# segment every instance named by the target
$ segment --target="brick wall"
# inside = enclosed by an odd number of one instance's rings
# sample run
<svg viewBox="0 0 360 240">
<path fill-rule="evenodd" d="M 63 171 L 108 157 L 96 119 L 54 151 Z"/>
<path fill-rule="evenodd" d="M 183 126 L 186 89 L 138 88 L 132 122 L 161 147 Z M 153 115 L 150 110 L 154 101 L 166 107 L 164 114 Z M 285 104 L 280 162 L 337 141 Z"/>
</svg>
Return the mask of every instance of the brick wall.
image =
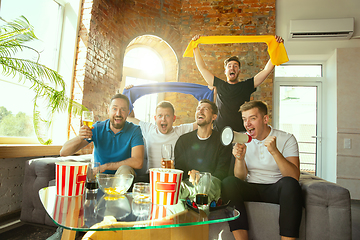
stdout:
<svg viewBox="0 0 360 240">
<path fill-rule="evenodd" d="M 181 26 L 182 42 L 182 49 L 185 49 L 192 37 L 197 34 L 204 35 L 275 35 L 275 0 L 252 0 L 218 1 L 196 0 L 187 0 L 182 2 Z M 241 62 L 241 72 L 238 78 L 243 79 L 252 77 L 264 67 L 269 58 L 266 51 L 267 47 L 265 43 L 251 43 L 249 44 L 229 44 L 207 45 L 200 45 L 200 49 L 203 58 L 207 66 L 215 76 L 225 80 L 223 62 L 226 58 L 234 55 L 238 56 Z M 205 82 L 197 69 L 193 58 L 181 58 L 180 79 L 178 81 L 205 84 Z M 256 99 L 261 99 L 266 101 L 271 109 L 272 103 L 273 75 L 271 75 L 258 89 L 252 96 Z M 184 102 L 183 107 L 188 105 L 180 97 L 177 102 Z M 193 115 L 193 110 L 189 108 L 190 113 Z"/>
<path fill-rule="evenodd" d="M 275 34 L 275 0 L 237 0 L 233 1 L 203 0 L 156 0 L 152 1 L 142 0 L 84 0 L 81 30 L 79 36 L 79 45 L 75 76 L 74 93 L 78 93 L 76 98 L 89 108 L 95 111 L 96 120 L 103 120 L 107 118 L 106 109 L 110 97 L 119 89 L 122 78 L 122 66 L 124 54 L 129 43 L 135 38 L 146 34 L 155 35 L 166 41 L 173 50 L 178 60 L 179 68 L 178 81 L 205 84 L 205 82 L 197 69 L 193 58 L 183 58 L 182 55 L 191 38 L 196 34 L 207 35 L 246 35 Z M 223 59 L 236 54 L 241 60 L 242 64 L 240 77 L 244 79 L 253 76 L 263 68 L 269 58 L 266 44 L 262 43 L 255 44 L 240 44 L 202 45 L 200 49 L 203 57 L 209 69 L 217 76 L 224 79 Z M 176 124 L 194 121 L 194 113 L 197 102 L 192 96 L 181 94 L 167 94 L 166 99 L 173 102 L 177 111 L 178 118 Z M 253 95 L 255 99 L 261 99 L 267 101 L 271 109 L 272 101 L 272 84 L 273 74 L 258 89 Z M 76 119 L 74 126 L 80 122 Z"/>
<path fill-rule="evenodd" d="M 183 58 L 182 54 L 194 34 L 210 35 L 275 34 L 275 0 L 212 1 L 208 0 L 160 0 L 156 1 L 138 0 L 84 0 L 79 35 L 73 95 L 75 99 L 94 111 L 96 120 L 103 120 L 107 118 L 106 108 L 110 98 L 119 89 L 122 76 L 122 64 L 125 51 L 127 46 L 134 38 L 146 34 L 156 35 L 166 41 L 174 51 L 178 60 L 179 68 L 178 81 L 205 84 L 192 58 Z M 242 78 L 250 77 L 258 72 L 264 66 L 268 59 L 265 44 L 227 44 L 212 46 L 200 46 L 206 63 L 216 76 L 224 78 L 224 72 L 222 63 L 225 58 L 232 55 L 238 55 L 242 62 Z M 3 205 L 0 209 L 0 215 L 17 210 L 21 207 L 24 162 L 29 158 L 21 158 L 17 159 L 0 159 L 0 201 Z M 190 122 L 194 120 L 194 112 L 197 101 L 188 95 L 182 94 L 167 94 L 166 98 L 173 102 L 176 108 L 178 117 L 176 123 Z M 272 83 L 273 75 L 259 87 L 257 92 L 253 94 L 254 98 L 266 100 L 271 107 L 272 103 Z M 77 133 L 80 119 L 71 119 L 70 137 Z M 85 153 L 91 151 L 91 146 Z"/>
</svg>

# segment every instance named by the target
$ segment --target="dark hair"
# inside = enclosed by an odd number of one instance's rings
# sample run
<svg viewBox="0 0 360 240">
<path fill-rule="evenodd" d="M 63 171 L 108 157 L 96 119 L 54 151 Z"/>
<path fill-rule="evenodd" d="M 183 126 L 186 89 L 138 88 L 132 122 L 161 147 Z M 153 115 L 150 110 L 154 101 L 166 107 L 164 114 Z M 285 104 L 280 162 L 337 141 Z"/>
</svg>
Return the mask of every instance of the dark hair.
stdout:
<svg viewBox="0 0 360 240">
<path fill-rule="evenodd" d="M 215 103 L 207 99 L 203 99 L 199 101 L 199 104 L 203 103 L 207 103 L 211 105 L 212 113 L 214 114 L 218 114 L 218 108 Z"/>
<path fill-rule="evenodd" d="M 160 101 L 156 107 L 156 111 L 158 108 L 170 108 L 172 111 L 173 115 L 175 114 L 175 110 L 173 104 L 171 102 L 167 101 L 161 101 L 161 103 Z"/>
<path fill-rule="evenodd" d="M 111 102 L 115 99 L 119 99 L 117 98 L 125 100 L 127 103 L 128 110 L 129 108 L 130 102 L 127 96 L 120 93 L 115 94 L 111 99 L 110 104 L 111 106 Z"/>
<path fill-rule="evenodd" d="M 242 105 L 241 106 L 239 111 L 243 112 L 254 108 L 258 108 L 259 112 L 264 116 L 268 114 L 268 108 L 266 103 L 262 101 L 258 100 L 252 100 L 254 101 L 246 102 Z"/>
<path fill-rule="evenodd" d="M 239 58 L 237 56 L 233 56 L 229 58 L 224 61 L 224 68 L 226 68 L 227 64 L 231 61 L 235 61 L 239 64 L 239 68 L 241 66 Z"/>
</svg>

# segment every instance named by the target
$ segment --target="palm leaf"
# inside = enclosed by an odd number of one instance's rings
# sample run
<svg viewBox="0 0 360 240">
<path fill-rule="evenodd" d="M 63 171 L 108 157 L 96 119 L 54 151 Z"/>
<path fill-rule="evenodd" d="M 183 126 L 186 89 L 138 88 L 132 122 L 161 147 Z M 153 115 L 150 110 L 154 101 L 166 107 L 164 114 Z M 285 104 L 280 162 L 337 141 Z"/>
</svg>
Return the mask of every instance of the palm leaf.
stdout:
<svg viewBox="0 0 360 240">
<path fill-rule="evenodd" d="M 26 45 L 26 43 L 37 39 L 33 28 L 25 17 L 21 16 L 20 18 L 10 22 L 6 21 L 0 17 L 6 24 L 0 27 L 0 64 L 2 67 L 2 73 L 7 76 L 12 76 L 15 81 L 23 82 L 27 82 L 31 84 L 31 88 L 35 93 L 33 115 L 34 129 L 40 143 L 45 144 L 50 144 L 52 139 L 44 140 L 47 132 L 52 122 L 51 120 L 55 112 L 67 112 L 74 115 L 80 115 L 82 111 L 87 110 L 84 106 L 72 100 L 65 95 L 65 83 L 61 75 L 55 71 L 38 62 L 40 54 L 37 50 Z M 37 61 L 15 57 L 16 54 L 22 51 L 27 48 L 38 55 Z M 40 116 L 37 103 L 39 99 L 45 100 L 49 115 L 45 118 Z"/>
<path fill-rule="evenodd" d="M 3 74 L 7 76 L 11 76 L 15 77 L 18 73 L 21 81 L 24 77 L 31 81 L 41 81 L 45 84 L 45 81 L 55 84 L 55 87 L 59 86 L 64 89 L 65 87 L 65 83 L 60 74 L 44 65 L 38 63 L 30 60 L 25 59 L 21 59 L 9 57 L 4 57 L 0 56 L 0 63 L 2 66 Z"/>
</svg>

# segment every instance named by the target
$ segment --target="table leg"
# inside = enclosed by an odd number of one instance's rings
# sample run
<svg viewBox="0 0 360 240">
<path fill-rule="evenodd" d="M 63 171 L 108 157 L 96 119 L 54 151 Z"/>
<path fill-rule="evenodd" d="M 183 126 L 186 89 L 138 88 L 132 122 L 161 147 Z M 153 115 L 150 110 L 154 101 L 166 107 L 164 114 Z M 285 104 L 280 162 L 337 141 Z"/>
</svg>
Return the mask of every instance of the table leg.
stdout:
<svg viewBox="0 0 360 240">
<path fill-rule="evenodd" d="M 61 240 L 75 240 L 76 232 L 77 231 L 67 230 L 69 229 L 64 229 L 62 235 Z"/>
</svg>

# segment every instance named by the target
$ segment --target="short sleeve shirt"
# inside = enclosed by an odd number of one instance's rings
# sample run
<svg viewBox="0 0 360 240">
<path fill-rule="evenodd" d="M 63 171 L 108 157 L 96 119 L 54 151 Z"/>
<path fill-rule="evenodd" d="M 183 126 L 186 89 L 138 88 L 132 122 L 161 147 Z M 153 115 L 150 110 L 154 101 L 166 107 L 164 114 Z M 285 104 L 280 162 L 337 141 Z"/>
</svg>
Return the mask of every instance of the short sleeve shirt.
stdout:
<svg viewBox="0 0 360 240">
<path fill-rule="evenodd" d="M 250 143 L 246 143 L 247 148 L 246 151 L 245 159 L 248 171 L 247 181 L 253 183 L 271 184 L 276 182 L 283 177 L 280 171 L 276 162 L 273 157 L 269 152 L 264 144 L 264 140 L 261 141 L 254 139 Z M 292 134 L 279 130 L 272 128 L 269 136 L 276 136 L 276 145 L 281 154 L 286 158 L 289 157 L 298 157 L 299 155 L 298 144 L 295 138 Z"/>
<path fill-rule="evenodd" d="M 254 78 L 251 78 L 244 81 L 239 82 L 235 84 L 230 84 L 214 76 L 214 85 L 217 89 L 216 104 L 218 107 L 218 114 L 217 118 L 214 122 L 214 128 L 220 132 L 225 126 L 230 126 L 234 131 L 241 132 L 246 131 L 243 125 L 242 116 L 239 110 L 241 105 L 245 103 L 245 101 L 250 101 L 250 97 L 252 93 L 257 89 L 254 86 Z"/>
<path fill-rule="evenodd" d="M 94 157 L 96 162 L 100 162 L 100 164 L 105 164 L 105 163 L 122 161 L 131 157 L 131 152 L 133 147 L 140 145 L 144 145 L 143 137 L 141 131 L 140 127 L 132 123 L 126 122 L 122 130 L 115 134 L 110 128 L 110 120 L 109 119 L 100 122 L 96 122 L 93 126 L 94 127 L 92 131 L 93 133 L 92 140 L 94 143 Z M 115 173 L 115 171 L 108 170 L 104 173 Z"/>
<path fill-rule="evenodd" d="M 161 133 L 155 124 L 147 122 L 140 121 L 139 125 L 140 125 L 143 136 L 144 136 L 149 168 L 161 168 L 161 148 L 162 144 L 172 144 L 174 152 L 175 143 L 180 136 L 193 130 L 193 123 L 187 124 L 183 124 L 178 126 L 174 126 L 170 133 L 165 134 Z"/>
</svg>

